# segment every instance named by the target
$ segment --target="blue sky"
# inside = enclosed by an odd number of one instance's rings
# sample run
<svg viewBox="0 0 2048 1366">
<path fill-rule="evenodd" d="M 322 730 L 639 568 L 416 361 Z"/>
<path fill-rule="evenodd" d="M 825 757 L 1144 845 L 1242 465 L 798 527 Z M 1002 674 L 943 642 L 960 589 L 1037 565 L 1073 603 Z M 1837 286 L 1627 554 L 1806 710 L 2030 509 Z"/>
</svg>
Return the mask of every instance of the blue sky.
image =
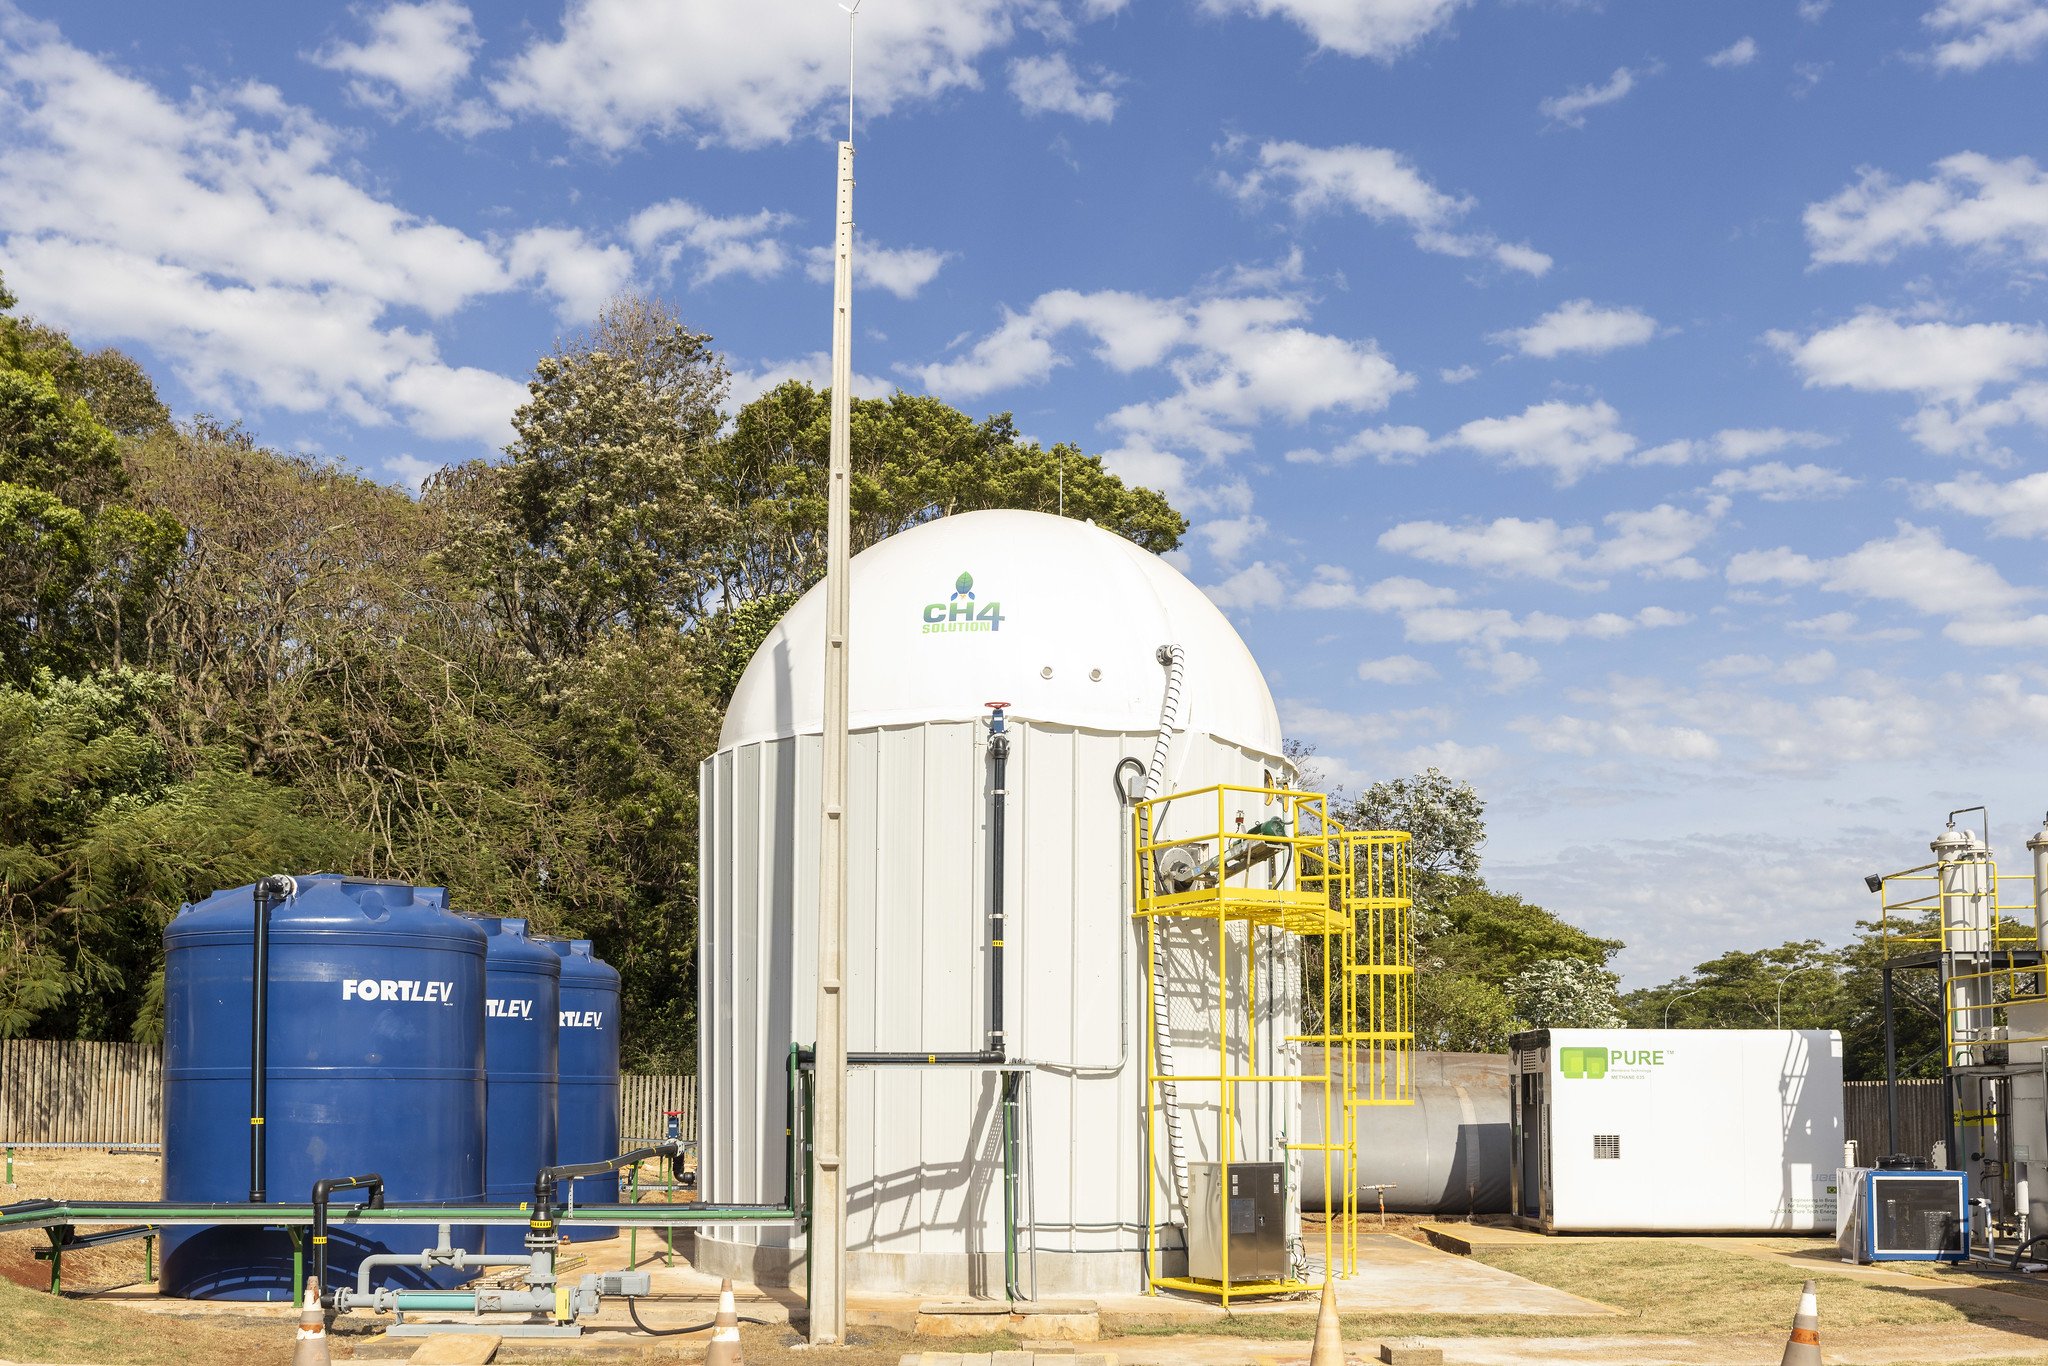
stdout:
<svg viewBox="0 0 2048 1366">
<path fill-rule="evenodd" d="M 1845 934 L 1870 905 L 1860 874 L 1916 861 L 1949 807 L 1988 801 L 2009 868 L 2048 798 L 2048 459 L 2048 146 L 2048 0 L 1676 4 L 1674 0 L 866 0 L 859 23 L 857 375 L 865 393 L 901 385 L 1101 453 L 1124 476 L 1164 488 L 1196 523 L 1178 563 L 1230 611 L 1270 674 L 1287 723 L 1350 785 L 1437 762 L 1490 798 L 1492 878 L 1628 944 L 1629 981 L 1656 981 L 1722 949 Z M 0 0 L 0 267 L 29 312 L 142 357 L 177 411 L 239 415 L 273 444 L 329 452 L 394 483 L 501 445 L 531 362 L 621 287 L 659 290 L 729 355 L 740 399 L 789 374 L 824 378 L 834 143 L 844 122 L 844 15 L 828 0 L 699 3 L 10 5 Z"/>
</svg>

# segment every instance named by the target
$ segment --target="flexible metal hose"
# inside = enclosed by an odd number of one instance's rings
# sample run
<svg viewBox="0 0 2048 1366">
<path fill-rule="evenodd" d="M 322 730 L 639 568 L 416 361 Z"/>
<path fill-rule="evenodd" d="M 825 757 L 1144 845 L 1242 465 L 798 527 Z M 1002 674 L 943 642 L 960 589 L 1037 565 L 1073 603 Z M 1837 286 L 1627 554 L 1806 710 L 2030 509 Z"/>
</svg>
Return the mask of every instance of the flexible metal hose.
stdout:
<svg viewBox="0 0 2048 1366">
<path fill-rule="evenodd" d="M 1166 767 L 1174 731 L 1180 720 L 1185 672 L 1185 651 L 1176 644 L 1161 645 L 1155 656 L 1166 671 L 1160 721 L 1142 795 L 1147 799 L 1157 798 L 1164 784 Z M 1185 1224 L 1190 1178 L 1175 1084 L 1170 1081 L 1159 1082 L 1161 1103 L 1165 1113 L 1168 1154 L 1181 1221 Z M 1151 963 L 1154 1048 L 1161 1075 L 1173 1073 L 1170 1008 L 1166 992 L 1167 978 L 1163 953 Z M 1157 927 L 1165 948 L 1163 924 Z"/>
</svg>

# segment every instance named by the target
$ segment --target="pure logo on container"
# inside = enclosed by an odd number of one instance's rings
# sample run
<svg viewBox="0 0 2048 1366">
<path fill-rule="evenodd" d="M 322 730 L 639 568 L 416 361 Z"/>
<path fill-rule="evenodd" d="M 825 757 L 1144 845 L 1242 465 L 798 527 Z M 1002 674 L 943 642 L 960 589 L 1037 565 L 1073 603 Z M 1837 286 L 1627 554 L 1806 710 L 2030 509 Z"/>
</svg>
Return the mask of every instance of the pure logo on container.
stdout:
<svg viewBox="0 0 2048 1366">
<path fill-rule="evenodd" d="M 486 1013 L 488 1017 L 502 1018 L 531 1019 L 535 1002 L 530 999 L 514 999 L 492 998 L 486 1001 Z"/>
<path fill-rule="evenodd" d="M 360 979 L 344 979 L 342 983 L 342 999 L 366 1002 L 413 1002 L 451 1004 L 454 982 L 364 978 Z"/>
<path fill-rule="evenodd" d="M 962 632 L 990 632 L 999 630 L 1004 619 L 1000 602 L 995 600 L 978 606 L 971 573 L 964 571 L 956 579 L 953 593 L 947 601 L 927 604 L 923 609 L 922 634 L 944 634 Z"/>
<path fill-rule="evenodd" d="M 578 1011 L 564 1010 L 559 1013 L 558 1028 L 601 1028 L 603 1011 Z"/>
<path fill-rule="evenodd" d="M 1665 1066 L 1669 1050 L 1659 1049 L 1614 1049 L 1590 1046 L 1570 1046 L 1558 1049 L 1558 1065 L 1562 1078 L 1576 1080 L 1598 1080 L 1612 1077 L 1637 1078 L 1648 1076 L 1651 1069 Z"/>
</svg>

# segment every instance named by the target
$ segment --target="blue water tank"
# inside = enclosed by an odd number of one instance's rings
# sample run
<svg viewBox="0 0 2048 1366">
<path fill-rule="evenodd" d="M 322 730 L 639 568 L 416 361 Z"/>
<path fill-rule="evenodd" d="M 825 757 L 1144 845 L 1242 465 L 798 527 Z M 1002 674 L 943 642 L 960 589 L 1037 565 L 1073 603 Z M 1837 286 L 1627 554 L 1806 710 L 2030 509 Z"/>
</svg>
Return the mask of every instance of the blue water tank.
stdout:
<svg viewBox="0 0 2048 1366">
<path fill-rule="evenodd" d="M 619 1154 L 620 978 L 618 971 L 594 956 L 590 940 L 543 940 L 562 963 L 559 1027 L 559 1086 L 558 1163 L 569 1164 L 606 1160 Z M 582 1178 L 574 1182 L 576 1204 L 617 1202 L 619 1187 L 616 1176 Z M 580 1231 L 585 1239 L 609 1234 Z"/>
<path fill-rule="evenodd" d="M 537 1171 L 557 1162 L 558 1021 L 562 960 L 541 943 L 528 938 L 524 919 L 474 918 L 487 934 L 487 990 L 485 1031 L 487 1140 L 485 1174 L 486 1203 L 515 1205 L 532 1199 Z M 485 1250 L 516 1255 L 524 1251 L 525 1228 L 495 1225 L 485 1230 Z"/>
<path fill-rule="evenodd" d="M 271 911 L 265 1185 L 271 1203 L 305 1205 L 317 1179 L 373 1172 L 385 1178 L 387 1201 L 479 1202 L 484 1188 L 484 1068 L 485 932 L 409 886 L 319 874 L 298 878 L 296 894 Z M 164 1198 L 182 1203 L 247 1201 L 254 888 L 241 887 L 184 907 L 165 931 Z M 293 1244 L 282 1230 L 227 1225 L 165 1230 L 160 1285 L 169 1297 L 289 1301 L 293 1292 Z M 413 1253 L 436 1242 L 438 1230 L 431 1225 L 331 1229 L 329 1284 L 354 1280 L 357 1261 L 373 1252 Z M 390 1269 L 372 1278 L 375 1286 L 448 1289 L 474 1273 Z M 479 1247 L 480 1229 L 458 1224 L 451 1233 L 458 1246 Z M 350 1191 L 336 1198 L 337 1207 L 363 1198 Z"/>
</svg>

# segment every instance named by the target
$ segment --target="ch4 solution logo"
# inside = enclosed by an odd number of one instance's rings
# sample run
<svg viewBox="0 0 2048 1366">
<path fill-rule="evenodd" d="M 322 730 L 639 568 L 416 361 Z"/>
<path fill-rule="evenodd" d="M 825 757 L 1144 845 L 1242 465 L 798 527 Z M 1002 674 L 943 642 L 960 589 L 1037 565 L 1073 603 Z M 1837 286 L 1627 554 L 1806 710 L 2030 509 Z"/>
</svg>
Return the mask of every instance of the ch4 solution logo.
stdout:
<svg viewBox="0 0 2048 1366">
<path fill-rule="evenodd" d="M 995 600 L 978 604 L 972 574 L 963 571 L 955 581 L 954 590 L 947 601 L 928 603 L 923 609 L 922 633 L 927 634 L 944 634 L 960 632 L 987 632 L 999 630 L 1004 620 L 1000 602 Z"/>
<path fill-rule="evenodd" d="M 1591 1046 L 1571 1046 L 1558 1049 L 1558 1064 L 1562 1078 L 1574 1080 L 1635 1079 L 1649 1076 L 1652 1070 L 1666 1064 L 1670 1051 L 1662 1049 L 1615 1049 Z"/>
</svg>

